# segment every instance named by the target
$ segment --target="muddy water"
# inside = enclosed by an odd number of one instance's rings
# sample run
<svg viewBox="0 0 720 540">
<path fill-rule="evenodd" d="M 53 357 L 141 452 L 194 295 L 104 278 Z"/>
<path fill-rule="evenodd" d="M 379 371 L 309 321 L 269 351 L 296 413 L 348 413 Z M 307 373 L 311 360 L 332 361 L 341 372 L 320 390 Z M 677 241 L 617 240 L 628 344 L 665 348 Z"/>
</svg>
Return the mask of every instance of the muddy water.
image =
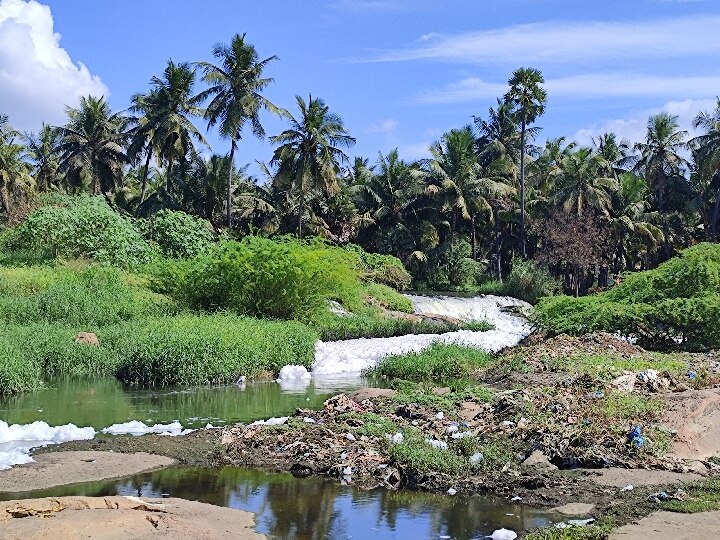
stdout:
<svg viewBox="0 0 720 540">
<path fill-rule="evenodd" d="M 404 491 L 395 492 L 383 490 L 364 491 L 315 478 L 297 479 L 288 474 L 272 474 L 235 468 L 214 469 L 192 468 L 175 468 L 141 475 L 128 479 L 75 485 L 28 493 L 2 494 L 0 500 L 33 497 L 76 495 L 98 496 L 115 495 L 139 495 L 150 497 L 172 496 L 255 512 L 257 531 L 279 539 L 425 539 L 441 538 L 464 539 L 481 538 L 502 527 L 521 532 L 559 520 L 558 516 L 539 510 L 527 508 L 502 500 L 479 496 L 441 495 Z"/>
<path fill-rule="evenodd" d="M 323 402 L 332 395 L 366 386 L 377 386 L 381 381 L 353 377 L 328 380 L 298 389 L 286 389 L 272 381 L 247 383 L 244 387 L 230 386 L 163 389 L 138 389 L 126 388 L 114 378 L 91 380 L 66 380 L 50 381 L 47 389 L 33 393 L 0 400 L 0 418 L 10 424 L 26 424 L 40 419 L 54 426 L 72 423 L 78 426 L 91 426 L 97 429 L 132 420 L 138 420 L 150 424 L 178 421 L 186 428 L 204 427 L 208 423 L 219 426 L 229 423 L 254 421 L 259 419 L 290 414 L 297 408 L 321 408 Z"/>
</svg>

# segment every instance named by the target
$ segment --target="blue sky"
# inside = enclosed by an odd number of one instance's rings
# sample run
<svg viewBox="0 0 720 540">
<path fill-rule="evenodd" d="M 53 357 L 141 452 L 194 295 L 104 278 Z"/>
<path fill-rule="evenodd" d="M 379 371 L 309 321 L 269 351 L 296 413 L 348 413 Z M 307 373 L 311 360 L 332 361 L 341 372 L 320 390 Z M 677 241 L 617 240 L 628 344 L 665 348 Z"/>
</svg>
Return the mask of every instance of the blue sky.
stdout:
<svg viewBox="0 0 720 540">
<path fill-rule="evenodd" d="M 321 96 L 344 120 L 358 144 L 347 153 L 372 158 L 398 146 L 402 157 L 415 160 L 427 154 L 426 147 L 448 129 L 469 123 L 474 115 L 484 116 L 504 90 L 511 71 L 520 66 L 537 67 L 545 75 L 549 97 L 547 113 L 540 120 L 541 138 L 562 136 L 589 144 L 590 137 L 611 129 L 635 141 L 643 136 L 647 116 L 663 109 L 678 115 L 685 129 L 699 110 L 711 108 L 720 90 L 720 4 L 715 0 L 604 0 L 600 2 L 569 0 L 405 0 L 264 0 L 239 2 L 232 0 L 125 0 L 118 2 L 87 0 L 0 0 L 0 106 L 22 130 L 36 129 L 41 120 L 61 123 L 63 106 L 86 93 L 106 93 L 114 109 L 126 108 L 131 94 L 147 90 L 150 76 L 161 73 L 168 59 L 179 61 L 211 60 L 211 46 L 218 42 L 228 42 L 234 33 L 245 33 L 263 58 L 273 55 L 281 57 L 266 70 L 275 80 L 265 96 L 295 113 L 295 94 Z M 248 135 L 239 148 L 238 163 L 270 159 L 273 147 Z M 263 121 L 269 135 L 280 133 L 285 124 L 267 115 Z M 228 144 L 209 133 L 214 151 L 226 153 Z"/>
</svg>

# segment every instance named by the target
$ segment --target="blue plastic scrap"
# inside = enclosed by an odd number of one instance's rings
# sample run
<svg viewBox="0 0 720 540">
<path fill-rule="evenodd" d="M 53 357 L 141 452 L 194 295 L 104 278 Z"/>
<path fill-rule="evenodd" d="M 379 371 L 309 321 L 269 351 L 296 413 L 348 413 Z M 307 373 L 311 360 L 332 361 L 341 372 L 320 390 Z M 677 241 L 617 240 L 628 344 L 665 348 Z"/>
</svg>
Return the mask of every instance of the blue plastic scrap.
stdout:
<svg viewBox="0 0 720 540">
<path fill-rule="evenodd" d="M 642 433 L 642 428 L 639 426 L 635 426 L 630 432 L 628 436 L 629 442 L 635 446 L 635 447 L 640 448 L 644 446 L 645 442 L 644 437 Z"/>
</svg>

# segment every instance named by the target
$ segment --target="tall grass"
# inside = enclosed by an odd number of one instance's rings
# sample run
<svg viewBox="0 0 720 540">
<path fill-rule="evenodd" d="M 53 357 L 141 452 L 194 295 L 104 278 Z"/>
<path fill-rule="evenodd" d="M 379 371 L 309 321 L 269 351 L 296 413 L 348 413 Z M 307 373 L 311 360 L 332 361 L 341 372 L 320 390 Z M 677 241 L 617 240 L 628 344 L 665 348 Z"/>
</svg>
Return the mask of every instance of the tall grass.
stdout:
<svg viewBox="0 0 720 540">
<path fill-rule="evenodd" d="M 384 359 L 377 367 L 373 368 L 372 373 L 386 377 L 410 380 L 419 380 L 456 379 L 470 376 L 474 371 L 487 365 L 492 361 L 492 356 L 488 353 L 469 347 L 452 344 L 436 343 L 421 352 L 389 356 Z"/>
</svg>

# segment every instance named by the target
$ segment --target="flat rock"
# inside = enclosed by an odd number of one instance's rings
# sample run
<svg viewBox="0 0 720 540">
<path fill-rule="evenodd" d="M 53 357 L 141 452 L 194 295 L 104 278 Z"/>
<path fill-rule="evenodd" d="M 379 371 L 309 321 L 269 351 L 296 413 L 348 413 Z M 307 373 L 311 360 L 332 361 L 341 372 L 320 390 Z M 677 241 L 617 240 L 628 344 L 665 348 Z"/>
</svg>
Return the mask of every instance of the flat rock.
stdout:
<svg viewBox="0 0 720 540">
<path fill-rule="evenodd" d="M 694 473 L 682 473 L 660 470 L 609 468 L 607 469 L 602 469 L 599 475 L 590 477 L 595 482 L 601 485 L 621 488 L 629 484 L 635 486 L 664 485 L 689 482 L 699 480 L 703 478 L 702 476 Z"/>
<path fill-rule="evenodd" d="M 475 402 L 463 402 L 460 407 L 458 414 L 460 418 L 464 421 L 469 422 L 473 420 L 482 409 L 481 405 Z"/>
<path fill-rule="evenodd" d="M 357 403 L 360 403 L 368 399 L 388 397 L 390 398 L 395 396 L 397 393 L 394 389 L 371 388 L 363 388 L 348 394 L 348 397 Z"/>
<path fill-rule="evenodd" d="M 720 511 L 715 511 L 689 514 L 661 511 L 653 513 L 637 522 L 620 527 L 611 533 L 610 540 L 691 540 L 717 538 L 720 530 Z"/>
<path fill-rule="evenodd" d="M 528 468 L 536 468 L 552 470 L 557 470 L 556 466 L 552 464 L 544 454 L 544 453 L 539 450 L 534 450 L 530 455 L 530 456 L 523 461 L 522 466 Z"/>
<path fill-rule="evenodd" d="M 10 492 L 15 493 L 83 482 L 98 481 L 132 475 L 173 465 L 176 461 L 168 457 L 141 452 L 127 454 L 115 452 L 89 451 L 58 451 L 34 456 L 34 462 L 17 466 L 4 470 L 0 470 L 0 492 Z"/>
<path fill-rule="evenodd" d="M 266 538 L 254 531 L 254 515 L 248 512 L 175 498 L 155 499 L 133 497 L 114 496 L 110 497 L 65 497 L 18 500 L 0 503 L 0 536 L 5 540 L 27 540 L 36 538 L 57 539 L 89 539 L 101 540 L 119 539 L 172 538 L 176 540 L 187 540 L 200 538 L 254 540 Z"/>
<path fill-rule="evenodd" d="M 585 516 L 591 513 L 595 509 L 595 505 L 590 503 L 569 503 L 555 508 L 553 507 L 551 511 L 559 513 L 568 516 Z"/>
</svg>

